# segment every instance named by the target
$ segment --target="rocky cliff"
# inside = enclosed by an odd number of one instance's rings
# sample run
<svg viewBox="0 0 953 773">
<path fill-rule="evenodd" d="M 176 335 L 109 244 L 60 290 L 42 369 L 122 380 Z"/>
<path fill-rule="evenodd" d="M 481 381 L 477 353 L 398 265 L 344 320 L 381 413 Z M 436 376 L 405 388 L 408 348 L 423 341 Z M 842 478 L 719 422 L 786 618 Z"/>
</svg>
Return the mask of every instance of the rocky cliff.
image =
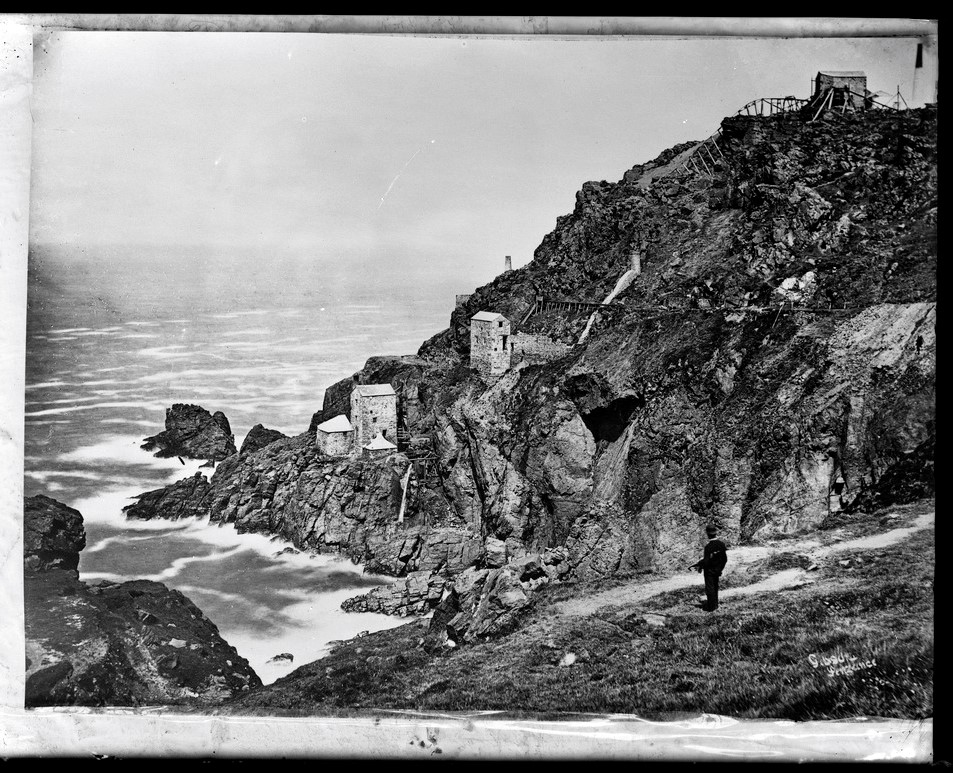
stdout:
<svg viewBox="0 0 953 773">
<path fill-rule="evenodd" d="M 454 639 L 493 632 L 539 583 L 663 570 L 680 565 L 700 550 L 705 523 L 714 522 L 733 544 L 816 528 L 842 509 L 859 511 L 881 502 L 903 502 L 933 491 L 932 451 L 935 441 L 936 109 L 826 115 L 814 123 L 797 114 L 727 118 L 721 126 L 719 161 L 708 175 L 678 174 L 677 166 L 693 146 L 680 146 L 625 173 L 621 181 L 584 183 L 572 213 L 559 218 L 528 264 L 478 289 L 450 315 L 450 327 L 423 344 L 415 357 L 372 357 L 361 371 L 329 388 L 306 433 L 224 461 L 196 495 L 214 519 L 234 522 L 239 529 L 280 533 L 301 547 L 345 552 L 376 570 L 406 576 L 400 584 L 370 593 L 350 606 L 405 614 L 441 605 L 437 615 Z M 347 411 L 354 383 L 393 383 L 408 433 L 428 440 L 436 460 L 422 465 L 399 453 L 385 462 L 323 458 L 312 448 L 315 424 Z M 521 363 L 489 383 L 468 368 L 468 318 L 481 309 L 502 312 L 521 329 L 573 346 L 564 354 L 543 362 Z M 635 255 L 641 268 L 616 295 L 617 303 L 598 312 L 542 311 L 527 318 L 537 295 L 600 302 L 632 266 Z M 405 522 L 397 520 L 408 465 L 411 469 Z"/>
<path fill-rule="evenodd" d="M 168 705 L 213 706 L 241 692 L 261 685 L 261 681 L 243 657 L 221 637 L 215 625 L 182 594 L 154 581 L 88 584 L 80 581 L 77 569 L 85 539 L 82 515 L 76 510 L 42 494 L 25 500 L 24 592 L 25 599 L 26 679 L 25 704 L 29 707 L 53 705 L 117 706 L 122 705 Z"/>
</svg>

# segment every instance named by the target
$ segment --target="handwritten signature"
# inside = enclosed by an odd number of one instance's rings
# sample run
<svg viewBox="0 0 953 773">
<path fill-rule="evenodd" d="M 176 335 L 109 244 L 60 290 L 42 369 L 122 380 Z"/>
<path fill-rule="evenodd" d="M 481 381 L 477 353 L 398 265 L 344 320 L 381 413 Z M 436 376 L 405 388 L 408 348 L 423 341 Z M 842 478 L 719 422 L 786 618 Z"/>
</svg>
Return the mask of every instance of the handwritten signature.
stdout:
<svg viewBox="0 0 953 773">
<path fill-rule="evenodd" d="M 821 668 L 825 669 L 829 677 L 846 676 L 861 670 L 876 667 L 876 658 L 871 658 L 862 660 L 853 655 L 839 651 L 832 655 L 812 653 L 808 655 L 807 659 L 811 666 L 816 669 Z"/>
</svg>

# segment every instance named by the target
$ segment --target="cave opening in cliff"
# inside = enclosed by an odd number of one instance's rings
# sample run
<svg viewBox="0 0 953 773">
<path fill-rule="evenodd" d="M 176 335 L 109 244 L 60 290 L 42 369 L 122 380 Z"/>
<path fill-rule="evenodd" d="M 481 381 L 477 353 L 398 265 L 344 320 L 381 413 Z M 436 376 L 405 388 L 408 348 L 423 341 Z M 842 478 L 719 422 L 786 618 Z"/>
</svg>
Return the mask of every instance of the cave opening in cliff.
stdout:
<svg viewBox="0 0 953 773">
<path fill-rule="evenodd" d="M 644 402 L 635 396 L 625 396 L 612 401 L 605 405 L 596 408 L 588 413 L 582 415 L 582 419 L 592 434 L 594 439 L 597 443 L 601 441 L 613 442 L 619 438 L 625 429 L 634 410 Z"/>
</svg>

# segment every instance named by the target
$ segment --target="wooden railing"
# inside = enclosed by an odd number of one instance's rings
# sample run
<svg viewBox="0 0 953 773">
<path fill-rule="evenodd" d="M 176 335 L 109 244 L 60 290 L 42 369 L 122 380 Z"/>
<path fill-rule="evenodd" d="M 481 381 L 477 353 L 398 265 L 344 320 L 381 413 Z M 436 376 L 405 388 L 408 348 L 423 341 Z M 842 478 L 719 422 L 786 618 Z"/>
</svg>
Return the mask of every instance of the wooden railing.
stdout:
<svg viewBox="0 0 953 773">
<path fill-rule="evenodd" d="M 737 111 L 735 115 L 761 116 L 792 112 L 796 112 L 808 103 L 808 100 L 790 96 L 785 97 L 759 98 L 751 101 L 743 106 Z"/>
</svg>

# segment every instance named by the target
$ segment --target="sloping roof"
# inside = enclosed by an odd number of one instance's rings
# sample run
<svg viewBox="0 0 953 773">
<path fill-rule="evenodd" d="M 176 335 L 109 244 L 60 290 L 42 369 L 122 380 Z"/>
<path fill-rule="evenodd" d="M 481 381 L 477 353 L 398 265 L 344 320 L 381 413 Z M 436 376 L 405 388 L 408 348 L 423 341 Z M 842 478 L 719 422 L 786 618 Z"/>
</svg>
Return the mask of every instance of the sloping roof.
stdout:
<svg viewBox="0 0 953 773">
<path fill-rule="evenodd" d="M 373 450 L 382 450 L 397 449 L 396 445 L 388 441 L 382 434 L 378 433 L 371 441 L 363 445 L 362 448 Z"/>
<path fill-rule="evenodd" d="M 352 425 L 346 416 L 341 414 L 318 425 L 317 429 L 325 433 L 342 432 L 352 431 Z"/>
<path fill-rule="evenodd" d="M 481 311 L 471 317 L 471 321 L 496 321 L 501 320 L 508 321 L 506 317 L 499 313 L 487 311 Z"/>
<path fill-rule="evenodd" d="M 394 395 L 395 392 L 391 384 L 368 384 L 355 386 L 354 391 L 362 396 L 379 396 Z"/>
<path fill-rule="evenodd" d="M 825 75 L 837 77 L 866 77 L 866 73 L 862 71 L 819 71 L 818 75 Z"/>
</svg>

